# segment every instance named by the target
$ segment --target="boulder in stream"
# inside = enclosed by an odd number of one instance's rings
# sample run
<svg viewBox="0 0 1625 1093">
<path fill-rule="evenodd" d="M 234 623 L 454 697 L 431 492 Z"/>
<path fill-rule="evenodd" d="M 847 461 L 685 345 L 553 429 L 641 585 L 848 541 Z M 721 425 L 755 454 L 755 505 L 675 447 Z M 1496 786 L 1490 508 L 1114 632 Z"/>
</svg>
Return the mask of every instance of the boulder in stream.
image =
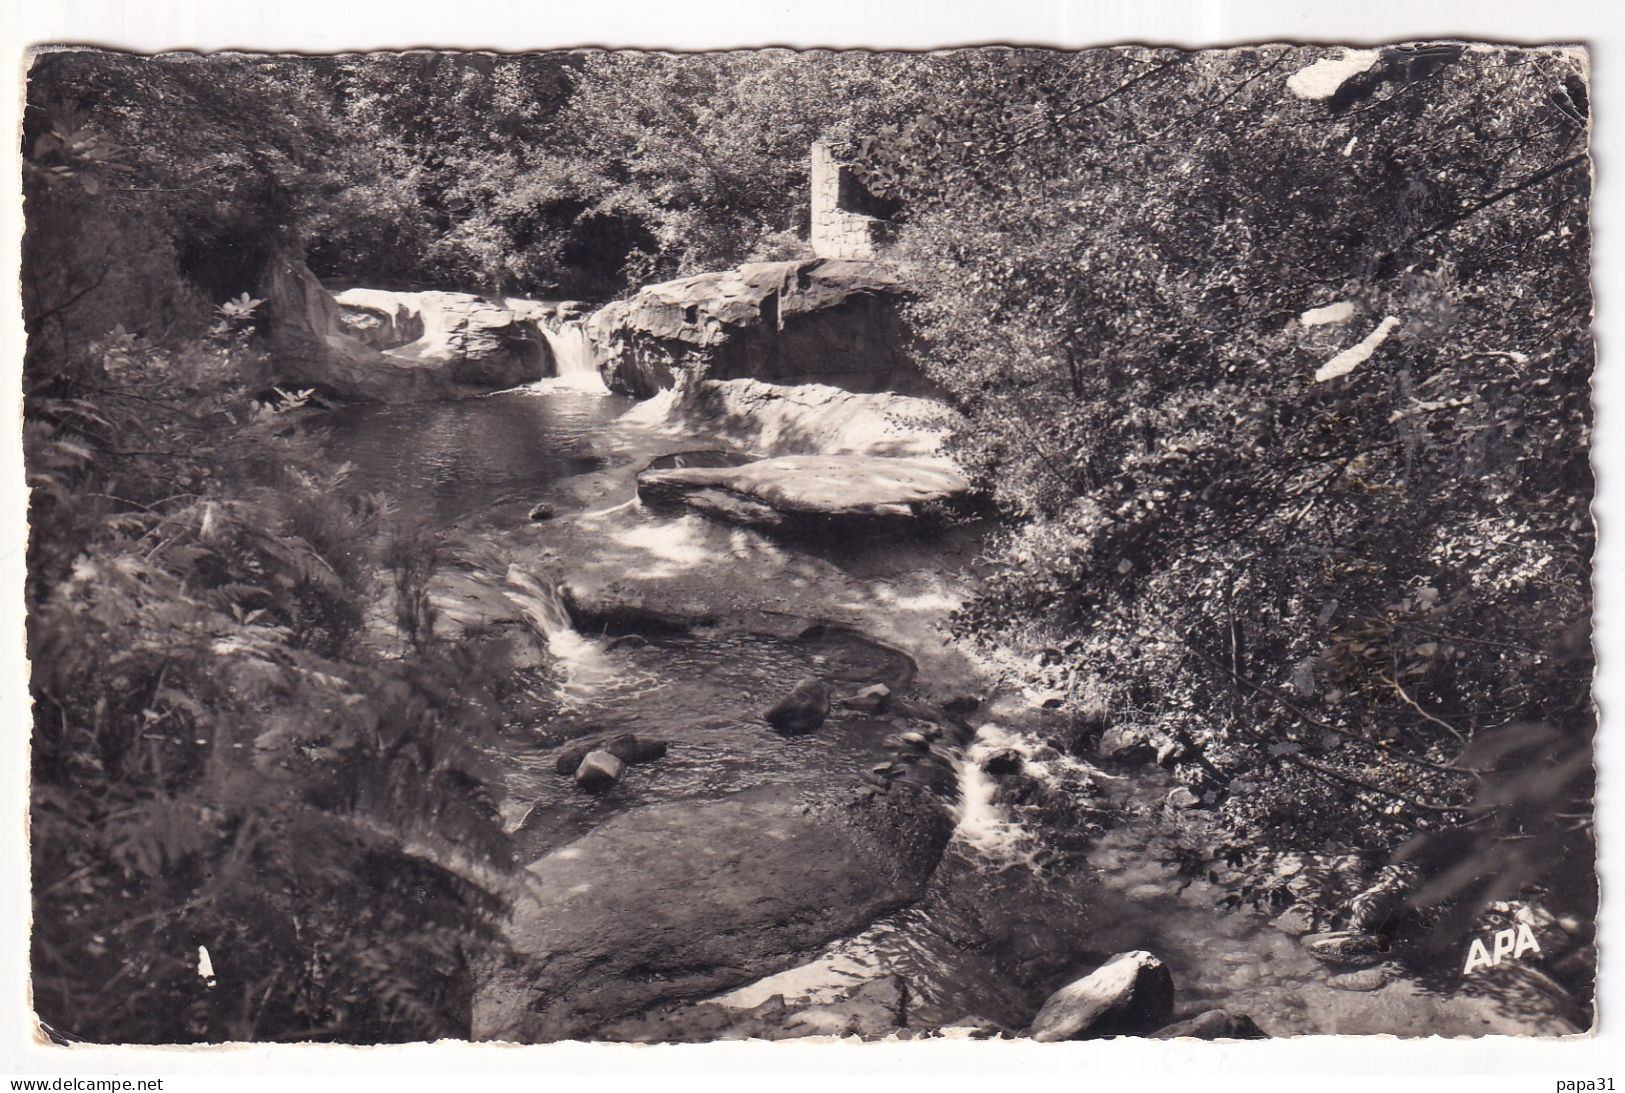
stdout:
<svg viewBox="0 0 1625 1093">
<path fill-rule="evenodd" d="M 417 336 L 383 347 L 389 357 L 433 370 L 447 385 L 486 388 L 505 387 L 542 378 L 555 369 L 550 349 L 533 321 L 528 321 L 508 305 L 468 293 L 438 291 L 404 292 L 352 289 L 334 296 L 349 329 L 368 317 L 376 317 L 384 326 Z"/>
<path fill-rule="evenodd" d="M 442 292 L 393 292 L 352 288 L 334 297 L 300 259 L 289 254 L 275 254 L 266 264 L 261 287 L 268 302 L 268 334 L 275 371 L 270 381 L 315 387 L 345 398 L 364 400 L 416 400 L 485 391 L 544 378 L 553 368 L 550 351 L 538 330 L 504 306 L 470 294 Z"/>
<path fill-rule="evenodd" d="M 1167 1025 L 1173 1014 L 1174 995 L 1172 976 L 1165 964 L 1150 952 L 1136 950 L 1116 955 L 1089 975 L 1058 990 L 1048 998 L 1031 1024 L 1031 1037 L 1038 1042 L 1053 1042 L 1098 1036 L 1147 1034 Z"/>
<path fill-rule="evenodd" d="M 647 398 L 684 380 L 751 378 L 783 383 L 817 382 L 856 391 L 896 390 L 925 383 L 902 354 L 904 331 L 896 308 L 904 293 L 896 272 L 878 261 L 814 260 L 754 263 L 646 286 L 629 298 L 608 304 L 587 319 L 587 328 L 600 354 L 600 373 L 610 390 Z"/>
<path fill-rule="evenodd" d="M 587 753 L 580 762 L 575 774 L 576 783 L 582 788 L 590 792 L 600 792 L 609 788 L 619 781 L 624 771 L 624 765 L 621 760 L 606 751 L 595 750 Z"/>
<path fill-rule="evenodd" d="M 800 734 L 814 731 L 823 724 L 830 711 L 830 689 L 822 679 L 811 677 L 799 681 L 791 692 L 763 714 L 764 719 L 778 731 L 787 734 Z"/>
<path fill-rule="evenodd" d="M 1234 1014 L 1221 1009 L 1214 1009 L 1164 1027 L 1154 1034 L 1154 1038 L 1161 1039 L 1191 1038 L 1205 1040 L 1246 1039 L 1261 1039 L 1269 1036 L 1246 1014 Z"/>
</svg>

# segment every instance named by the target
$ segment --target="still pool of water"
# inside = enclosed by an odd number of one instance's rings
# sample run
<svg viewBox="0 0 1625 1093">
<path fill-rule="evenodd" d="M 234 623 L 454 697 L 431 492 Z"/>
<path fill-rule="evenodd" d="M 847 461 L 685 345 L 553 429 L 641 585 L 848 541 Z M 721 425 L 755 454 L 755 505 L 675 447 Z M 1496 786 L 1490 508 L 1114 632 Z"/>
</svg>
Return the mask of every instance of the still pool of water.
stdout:
<svg viewBox="0 0 1625 1093">
<path fill-rule="evenodd" d="M 319 427 L 326 447 L 336 460 L 352 464 L 349 483 L 357 492 L 386 494 L 405 512 L 441 526 L 496 503 L 535 495 L 552 482 L 610 467 L 617 455 L 616 434 L 609 426 L 634 403 L 630 398 L 544 381 L 530 386 L 462 399 L 342 408 L 326 416 Z"/>
</svg>

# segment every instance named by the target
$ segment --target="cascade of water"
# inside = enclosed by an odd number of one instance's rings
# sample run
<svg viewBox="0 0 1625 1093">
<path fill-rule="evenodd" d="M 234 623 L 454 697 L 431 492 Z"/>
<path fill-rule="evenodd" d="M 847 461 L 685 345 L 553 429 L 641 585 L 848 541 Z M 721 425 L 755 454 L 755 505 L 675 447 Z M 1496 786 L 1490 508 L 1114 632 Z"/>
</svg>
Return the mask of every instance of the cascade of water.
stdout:
<svg viewBox="0 0 1625 1093">
<path fill-rule="evenodd" d="M 1127 776 L 1109 773 L 1073 756 L 1062 754 L 1025 733 L 990 722 L 982 725 L 956 765 L 959 783 L 958 821 L 954 839 L 987 858 L 1007 863 L 1032 860 L 1037 832 L 1024 827 L 1017 811 L 1006 808 L 998 800 L 999 783 L 982 764 L 999 753 L 1010 753 L 1019 758 L 1022 777 L 1039 783 L 1047 790 L 1061 793 L 1094 792 L 1089 787 L 1100 780 L 1125 781 Z"/>
<path fill-rule="evenodd" d="M 555 329 L 539 323 L 540 328 L 552 351 L 556 366 L 555 386 L 565 386 L 591 390 L 603 390 L 603 382 L 599 376 L 594 346 L 581 322 L 563 322 Z"/>
<path fill-rule="evenodd" d="M 539 581 L 517 566 L 511 565 L 507 570 L 505 594 L 520 610 L 537 633 L 546 640 L 549 651 L 560 665 L 565 677 L 562 693 L 567 703 L 580 700 L 616 677 L 616 671 L 601 642 L 584 636 L 575 630 L 557 587 Z"/>
<path fill-rule="evenodd" d="M 1013 861 L 1021 859 L 1029 837 L 1019 822 L 1012 821 L 996 801 L 997 783 L 982 767 L 982 760 L 1011 742 L 1010 736 L 997 726 L 989 724 L 980 728 L 975 739 L 956 763 L 958 779 L 958 820 L 954 834 L 955 840 L 994 860 Z"/>
</svg>

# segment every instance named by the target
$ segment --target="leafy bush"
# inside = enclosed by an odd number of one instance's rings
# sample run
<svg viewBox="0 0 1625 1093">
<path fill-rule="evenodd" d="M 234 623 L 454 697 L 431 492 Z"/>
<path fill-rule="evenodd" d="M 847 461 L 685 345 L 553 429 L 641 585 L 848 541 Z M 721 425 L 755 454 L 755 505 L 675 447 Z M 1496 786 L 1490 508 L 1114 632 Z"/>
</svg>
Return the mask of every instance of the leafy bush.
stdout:
<svg viewBox="0 0 1625 1093">
<path fill-rule="evenodd" d="M 69 172 L 30 171 L 28 284 L 50 286 L 37 263 L 58 262 L 64 283 L 93 286 L 63 306 L 30 302 L 24 440 L 31 499 L 27 602 L 35 720 L 32 747 L 33 992 L 41 1019 L 64 1038 L 148 1042 L 310 1038 L 371 1041 L 466 1035 L 474 955 L 501 949 L 493 924 L 502 912 L 510 851 L 490 797 L 481 743 L 496 730 L 475 657 L 420 636 L 409 656 L 386 657 L 365 627 L 388 530 L 377 503 L 346 497 L 343 467 L 331 469 L 298 424 L 305 397 L 288 392 L 269 404 L 254 399 L 242 379 L 258 371 L 252 333 L 261 301 L 243 295 L 220 306 L 208 337 L 135 333 L 114 322 L 128 286 L 148 277 L 176 286 L 172 250 L 147 260 L 132 245 L 145 237 L 106 187 L 86 188 Z M 112 244 L 98 254 L 78 247 L 67 223 L 87 211 L 103 216 Z M 182 329 L 201 332 L 208 311 L 200 307 Z"/>
<path fill-rule="evenodd" d="M 493 947 L 509 850 L 491 801 L 479 742 L 496 731 L 472 656 L 419 639 L 412 656 L 390 660 L 374 652 L 362 624 L 382 560 L 368 544 L 384 536 L 376 511 L 344 500 L 340 472 L 321 471 L 313 444 L 218 375 L 241 347 L 158 347 L 126 337 L 107 349 L 94 394 L 31 401 L 26 451 L 34 490 L 29 642 L 36 716 L 33 756 L 36 1005 L 48 1025 L 81 1039 L 155 1041 L 288 1038 L 405 1039 L 466 1034 L 472 953 Z M 198 946 L 209 949 L 216 981 L 198 975 Z"/>
<path fill-rule="evenodd" d="M 1590 361 L 1584 60 L 1571 53 L 1439 47 L 1382 51 L 1367 74 L 1326 100 L 1296 98 L 1285 81 L 1326 51 L 1277 46 L 1202 54 L 1130 49 L 1075 55 L 1031 51 L 953 55 L 931 72 L 933 107 L 868 144 L 870 186 L 903 198 L 909 221 L 898 246 L 922 291 L 910 314 L 924 365 L 970 416 L 954 454 L 997 495 L 1010 524 L 989 553 L 989 577 L 957 624 L 967 639 L 1063 654 L 1047 679 L 1077 712 L 1183 741 L 1182 775 L 1248 845 L 1315 847 L 1342 840 L 1369 852 L 1506 807 L 1508 781 L 1471 763 L 1472 743 L 1507 723 L 1535 722 L 1565 744 L 1540 753 L 1554 774 L 1521 783 L 1544 809 L 1588 816 L 1590 734 L 1588 389 Z M 1515 886 L 1591 855 L 1583 818 L 1549 854 L 1505 860 Z"/>
</svg>

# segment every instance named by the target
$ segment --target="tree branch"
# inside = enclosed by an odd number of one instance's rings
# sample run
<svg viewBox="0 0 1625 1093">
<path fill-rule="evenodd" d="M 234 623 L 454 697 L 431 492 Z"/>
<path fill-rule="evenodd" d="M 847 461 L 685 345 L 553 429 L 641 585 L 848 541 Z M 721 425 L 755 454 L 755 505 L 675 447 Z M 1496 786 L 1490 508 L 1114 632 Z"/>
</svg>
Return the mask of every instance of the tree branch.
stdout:
<svg viewBox="0 0 1625 1093">
<path fill-rule="evenodd" d="M 1466 811 L 1467 805 L 1444 805 L 1423 801 L 1405 794 L 1370 783 L 1326 768 L 1295 755 L 1284 757 L 1291 763 L 1325 779 L 1344 784 L 1362 791 L 1374 793 L 1400 801 L 1422 811 L 1449 813 Z"/>
<path fill-rule="evenodd" d="M 1219 663 L 1198 650 L 1182 637 L 1176 634 L 1176 638 L 1201 660 L 1230 674 L 1243 685 L 1268 698 L 1305 723 L 1375 750 L 1384 757 L 1400 762 L 1445 773 L 1478 777 L 1483 771 L 1436 763 L 1401 752 L 1397 752 L 1360 734 L 1315 717 L 1271 688 L 1251 679 L 1237 670 Z"/>
<path fill-rule="evenodd" d="M 1548 167 L 1525 179 L 1501 190 L 1460 212 L 1410 237 L 1396 248 L 1395 253 L 1437 234 L 1450 230 L 1488 208 L 1523 191 L 1538 185 L 1560 173 L 1587 160 L 1586 153 L 1581 153 Z"/>
</svg>

